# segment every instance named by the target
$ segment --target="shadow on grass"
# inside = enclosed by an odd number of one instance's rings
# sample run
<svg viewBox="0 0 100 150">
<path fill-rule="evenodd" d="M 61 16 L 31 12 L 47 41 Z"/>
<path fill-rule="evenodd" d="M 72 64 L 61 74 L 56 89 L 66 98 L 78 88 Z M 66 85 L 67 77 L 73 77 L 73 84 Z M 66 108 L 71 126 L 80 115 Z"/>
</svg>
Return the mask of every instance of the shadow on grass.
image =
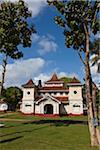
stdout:
<svg viewBox="0 0 100 150">
<path fill-rule="evenodd" d="M 76 124 L 79 125 L 86 125 L 89 123 L 86 121 L 72 120 L 39 120 L 37 121 L 25 122 L 22 124 L 51 124 L 57 126 L 63 126 L 76 125 Z"/>
<path fill-rule="evenodd" d="M 17 131 L 15 132 L 10 133 L 2 135 L 0 135 L 0 137 L 8 136 L 13 135 L 19 134 L 22 133 L 30 132 L 38 130 L 49 127 L 47 126 L 43 126 L 41 127 L 29 130 L 18 131 L 17 133 Z"/>
<path fill-rule="evenodd" d="M 24 136 L 17 136 L 19 137 L 9 138 L 11 139 L 2 140 L 0 141 L 0 145 L 2 143 L 11 142 L 23 137 Z"/>
<path fill-rule="evenodd" d="M 60 126 L 64 126 L 75 125 L 73 124 L 77 125 L 75 124 L 80 125 L 86 125 L 89 123 L 86 121 L 72 120 L 51 120 L 47 119 L 49 120 L 43 120 L 33 121 L 29 121 L 21 123 L 21 127 L 23 125 L 33 124 L 42 125 L 47 125 L 45 126 L 44 126 L 36 128 L 29 130 L 31 129 L 26 130 L 13 132 L 8 134 L 0 135 L 0 137 L 2 137 L 12 135 L 23 133 L 28 132 L 32 132 L 38 130 L 42 130 L 40 129 L 51 127 L 49 126 L 54 126 L 59 127 Z M 19 126 L 20 125 L 16 125 L 15 127 Z"/>
</svg>

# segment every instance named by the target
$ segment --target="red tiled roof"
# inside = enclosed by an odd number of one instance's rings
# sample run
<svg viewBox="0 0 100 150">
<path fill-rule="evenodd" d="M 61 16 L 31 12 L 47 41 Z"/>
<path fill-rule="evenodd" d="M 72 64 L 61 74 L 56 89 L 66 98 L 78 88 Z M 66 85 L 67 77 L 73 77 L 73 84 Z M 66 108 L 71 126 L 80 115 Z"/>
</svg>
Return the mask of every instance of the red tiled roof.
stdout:
<svg viewBox="0 0 100 150">
<path fill-rule="evenodd" d="M 71 82 L 68 83 L 80 83 L 80 81 L 76 78 L 74 77 Z"/>
<path fill-rule="evenodd" d="M 63 83 L 63 81 L 59 80 L 56 74 L 54 73 L 50 80 L 49 80 L 44 83 Z"/>
<path fill-rule="evenodd" d="M 62 86 L 58 87 L 52 87 L 54 86 L 50 87 L 42 87 L 38 90 L 43 91 L 68 91 L 68 88 L 60 87 Z"/>
<path fill-rule="evenodd" d="M 44 97 L 42 96 L 37 96 L 35 99 L 35 101 L 39 101 L 38 100 Z"/>
<path fill-rule="evenodd" d="M 68 97 L 61 96 L 63 97 L 59 96 L 61 97 L 53 97 L 55 98 L 62 102 L 64 101 L 68 101 Z"/>
<path fill-rule="evenodd" d="M 26 84 L 22 85 L 22 87 L 27 88 L 33 88 L 35 85 L 32 80 L 31 78 Z"/>
</svg>

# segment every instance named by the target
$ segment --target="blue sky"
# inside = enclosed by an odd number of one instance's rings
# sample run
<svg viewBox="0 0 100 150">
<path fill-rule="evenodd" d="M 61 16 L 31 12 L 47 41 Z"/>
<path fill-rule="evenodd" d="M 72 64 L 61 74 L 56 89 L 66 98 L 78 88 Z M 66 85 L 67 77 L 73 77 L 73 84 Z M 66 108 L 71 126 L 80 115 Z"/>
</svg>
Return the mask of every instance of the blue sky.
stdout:
<svg viewBox="0 0 100 150">
<path fill-rule="evenodd" d="M 32 21 L 34 24 L 37 31 L 37 34 L 32 35 L 32 44 L 31 48 L 26 48 L 20 47 L 24 54 L 24 57 L 20 60 L 14 61 L 16 60 L 9 59 L 8 65 L 7 68 L 6 80 L 5 85 L 8 86 L 21 86 L 21 84 L 26 83 L 28 79 L 32 78 L 36 83 L 38 79 L 42 79 L 43 81 L 48 80 L 53 73 L 57 73 L 59 77 L 64 76 L 68 76 L 72 77 L 75 76 L 81 80 L 81 82 L 83 82 L 84 74 L 84 68 L 82 64 L 76 51 L 71 48 L 67 48 L 64 43 L 65 43 L 62 29 L 54 23 L 54 17 L 55 15 L 59 15 L 57 11 L 46 4 L 46 0 L 26 0 L 29 6 L 29 8 L 32 12 L 33 16 L 29 23 Z M 95 81 L 99 82 L 98 81 L 98 76 L 99 75 L 95 74 L 96 66 L 95 68 L 91 68 L 94 74 Z M 2 71 L 2 69 L 1 65 L 3 56 L 1 54 L 0 57 L 0 75 Z M 11 0 L 14 1 L 16 0 Z"/>
</svg>

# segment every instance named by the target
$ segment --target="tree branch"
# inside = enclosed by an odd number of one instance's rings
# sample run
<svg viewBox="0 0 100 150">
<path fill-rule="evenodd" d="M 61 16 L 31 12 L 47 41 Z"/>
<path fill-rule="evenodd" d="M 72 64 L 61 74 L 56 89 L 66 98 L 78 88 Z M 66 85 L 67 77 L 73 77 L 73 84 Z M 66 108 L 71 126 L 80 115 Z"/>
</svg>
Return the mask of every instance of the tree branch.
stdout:
<svg viewBox="0 0 100 150">
<path fill-rule="evenodd" d="M 91 28 L 91 32 L 92 32 L 94 23 L 96 19 L 96 14 L 97 10 L 100 6 L 100 2 L 97 2 L 96 5 L 97 5 L 95 9 L 93 19 Z"/>
<path fill-rule="evenodd" d="M 83 23 L 84 30 L 86 35 L 88 34 L 88 31 L 86 27 L 85 23 Z"/>
</svg>

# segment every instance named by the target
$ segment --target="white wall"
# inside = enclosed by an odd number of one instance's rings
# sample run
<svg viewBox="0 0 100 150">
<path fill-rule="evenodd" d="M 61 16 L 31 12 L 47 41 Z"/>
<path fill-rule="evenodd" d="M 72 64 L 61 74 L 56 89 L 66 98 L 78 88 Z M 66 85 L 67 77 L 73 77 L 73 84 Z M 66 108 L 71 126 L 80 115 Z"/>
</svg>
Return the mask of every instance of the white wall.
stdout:
<svg viewBox="0 0 100 150">
<path fill-rule="evenodd" d="M 38 114 L 44 114 L 44 106 L 47 104 L 52 104 L 53 106 L 53 114 L 59 114 L 59 103 L 57 103 L 57 102 L 50 99 L 46 100 L 45 100 L 41 102 L 37 105 L 35 105 L 35 113 Z"/>
<path fill-rule="evenodd" d="M 0 111 L 4 111 L 8 109 L 8 105 L 5 103 L 1 103 L 0 106 Z"/>
<path fill-rule="evenodd" d="M 73 101 L 70 101 L 70 110 L 72 114 L 83 114 L 83 102 L 81 100 L 75 101 L 71 100 Z M 77 106 L 81 106 L 79 107 L 74 107 L 74 105 Z"/>
<path fill-rule="evenodd" d="M 80 100 L 76 101 L 78 100 L 74 101 L 76 100 L 73 100 L 69 102 L 69 105 L 64 105 L 64 109 L 66 110 L 67 114 L 72 114 L 76 115 L 83 114 L 83 102 Z M 79 106 L 81 107 L 73 107 L 73 105 Z"/>
<path fill-rule="evenodd" d="M 69 88 L 69 92 L 68 97 L 69 95 L 69 100 L 82 100 L 82 87 L 80 86 L 72 86 L 70 87 Z M 78 92 L 75 94 L 74 91 Z"/>
<path fill-rule="evenodd" d="M 34 113 L 34 88 L 22 88 L 23 92 L 23 94 L 22 103 L 20 107 L 20 111 L 25 114 L 30 114 Z M 27 93 L 30 92 L 29 94 Z"/>
<path fill-rule="evenodd" d="M 75 115 L 79 114 L 83 114 L 83 105 L 82 90 L 82 86 L 70 86 L 69 89 L 69 95 L 68 93 L 69 99 L 69 107 L 67 108 L 70 115 L 70 113 L 73 114 L 77 114 Z M 78 92 L 75 94 L 74 91 Z"/>
<path fill-rule="evenodd" d="M 26 100 L 22 102 L 20 109 L 22 113 L 26 114 L 30 114 L 34 113 L 34 101 L 28 101 Z"/>
<path fill-rule="evenodd" d="M 21 89 L 23 90 L 23 96 L 22 100 L 34 100 L 34 88 L 25 88 Z M 30 94 L 27 93 L 30 92 Z"/>
</svg>

